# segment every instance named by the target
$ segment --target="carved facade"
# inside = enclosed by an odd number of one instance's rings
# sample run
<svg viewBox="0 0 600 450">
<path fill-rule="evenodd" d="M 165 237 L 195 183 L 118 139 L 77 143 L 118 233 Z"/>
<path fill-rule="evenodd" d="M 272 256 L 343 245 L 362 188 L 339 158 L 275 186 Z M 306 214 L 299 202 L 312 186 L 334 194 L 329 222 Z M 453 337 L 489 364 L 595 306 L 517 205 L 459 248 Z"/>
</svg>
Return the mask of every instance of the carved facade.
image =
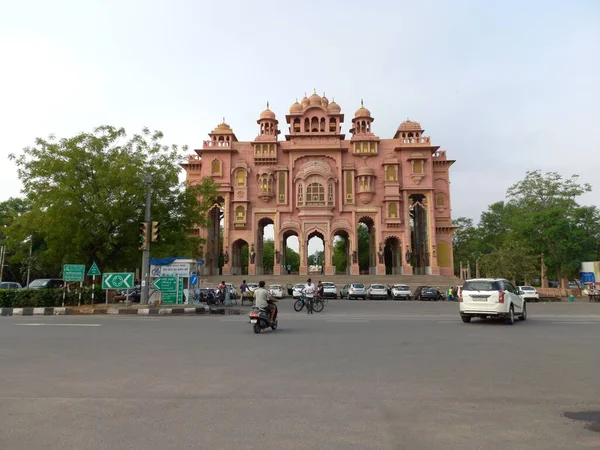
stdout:
<svg viewBox="0 0 600 450">
<path fill-rule="evenodd" d="M 345 239 L 349 274 L 359 275 L 357 231 L 360 222 L 368 227 L 370 239 L 369 274 L 430 274 L 453 275 L 452 234 L 449 170 L 454 161 L 447 159 L 446 152 L 433 145 L 418 122 L 407 120 L 401 123 L 392 139 L 382 139 L 374 133 L 373 118 L 369 110 L 362 105 L 354 114 L 348 140 L 342 132 L 344 117 L 338 104 L 314 93 L 293 104 L 285 118 L 289 128 L 284 140 L 279 139 L 279 122 L 268 106 L 258 119 L 259 133 L 253 141 L 239 141 L 229 125 L 221 123 L 209 134 L 209 138 L 184 165 L 190 183 L 210 175 L 219 185 L 219 196 L 212 211 L 213 228 L 196 232 L 207 238 L 204 249 L 205 275 L 218 274 L 220 258 L 223 274 L 262 274 L 262 239 L 264 227 L 273 223 L 275 232 L 275 274 L 285 274 L 286 239 L 294 234 L 300 241 L 300 275 L 308 272 L 308 240 L 315 235 L 324 240 L 325 274 L 332 275 L 335 271 L 332 261 L 332 245 L 336 236 Z M 219 254 L 219 218 L 224 219 L 223 254 Z M 241 249 L 248 246 L 249 267 L 242 267 Z"/>
</svg>

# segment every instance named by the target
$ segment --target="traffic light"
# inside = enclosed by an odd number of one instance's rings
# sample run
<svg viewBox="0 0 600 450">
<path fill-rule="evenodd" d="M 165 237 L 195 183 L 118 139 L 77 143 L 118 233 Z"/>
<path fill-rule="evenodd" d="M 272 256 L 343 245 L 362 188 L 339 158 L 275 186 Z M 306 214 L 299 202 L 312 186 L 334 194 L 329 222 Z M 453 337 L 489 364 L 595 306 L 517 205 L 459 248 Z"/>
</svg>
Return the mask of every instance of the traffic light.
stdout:
<svg viewBox="0 0 600 450">
<path fill-rule="evenodd" d="M 152 221 L 151 241 L 152 243 L 158 242 L 158 241 L 160 237 L 160 222 L 156 221 Z"/>
<path fill-rule="evenodd" d="M 148 227 L 148 223 L 146 222 L 142 222 L 140 223 L 139 232 L 139 250 L 146 250 L 147 248 Z"/>
</svg>

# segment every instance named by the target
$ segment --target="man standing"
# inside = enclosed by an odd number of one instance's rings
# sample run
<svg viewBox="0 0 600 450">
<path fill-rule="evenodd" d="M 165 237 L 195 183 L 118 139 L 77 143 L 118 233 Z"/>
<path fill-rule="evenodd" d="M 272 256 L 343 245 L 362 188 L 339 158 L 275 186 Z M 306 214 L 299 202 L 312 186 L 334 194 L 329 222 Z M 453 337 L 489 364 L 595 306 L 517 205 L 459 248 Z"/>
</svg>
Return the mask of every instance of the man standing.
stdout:
<svg viewBox="0 0 600 450">
<path fill-rule="evenodd" d="M 307 314 L 313 314 L 313 302 L 315 291 L 315 285 L 313 284 L 311 279 L 309 278 L 307 281 L 307 283 L 303 289 L 303 293 L 304 293 L 306 297 L 307 307 Z"/>
<path fill-rule="evenodd" d="M 270 295 L 268 290 L 264 288 L 265 282 L 260 280 L 259 284 L 259 288 L 254 291 L 255 306 L 259 308 L 264 308 L 267 312 L 269 316 L 269 322 L 271 326 L 274 322 L 274 317 L 276 309 L 275 305 L 269 302 L 276 302 L 277 300 Z"/>
</svg>

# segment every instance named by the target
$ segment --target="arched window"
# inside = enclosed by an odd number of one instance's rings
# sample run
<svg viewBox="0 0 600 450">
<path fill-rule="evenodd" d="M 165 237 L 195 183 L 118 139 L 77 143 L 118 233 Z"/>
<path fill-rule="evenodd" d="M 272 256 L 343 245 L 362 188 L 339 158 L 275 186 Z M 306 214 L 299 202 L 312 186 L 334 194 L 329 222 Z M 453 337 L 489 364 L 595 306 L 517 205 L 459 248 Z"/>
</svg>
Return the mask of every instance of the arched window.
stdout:
<svg viewBox="0 0 600 450">
<path fill-rule="evenodd" d="M 245 219 L 245 211 L 244 207 L 240 205 L 241 206 L 237 206 L 235 210 L 235 215 L 236 221 L 244 221 Z"/>
<path fill-rule="evenodd" d="M 389 181 L 396 181 L 397 179 L 395 166 L 391 165 L 388 165 L 386 169 L 386 180 Z"/>
<path fill-rule="evenodd" d="M 446 205 L 446 196 L 442 193 L 437 193 L 435 199 L 437 208 L 438 207 L 442 207 Z"/>
<path fill-rule="evenodd" d="M 245 170 L 238 170 L 236 174 L 236 186 L 238 187 L 242 187 L 246 186 L 246 174 Z"/>
<path fill-rule="evenodd" d="M 298 204 L 303 204 L 304 199 L 303 196 L 303 186 L 304 185 L 300 184 L 298 186 Z"/>
<path fill-rule="evenodd" d="M 307 186 L 306 195 L 306 205 L 325 205 L 325 194 L 323 185 L 319 183 L 312 183 Z"/>
<path fill-rule="evenodd" d="M 211 174 L 221 176 L 221 162 L 220 160 L 215 158 L 211 163 Z"/>
<path fill-rule="evenodd" d="M 305 132 L 309 132 L 310 130 L 310 120 L 307 118 L 305 118 L 304 125 L 304 130 Z"/>
<path fill-rule="evenodd" d="M 390 203 L 388 206 L 388 217 L 390 218 L 394 218 L 394 219 L 398 217 L 398 208 L 396 203 Z"/>
<path fill-rule="evenodd" d="M 331 205 L 333 204 L 333 183 L 329 183 L 328 188 L 328 204 Z"/>
</svg>

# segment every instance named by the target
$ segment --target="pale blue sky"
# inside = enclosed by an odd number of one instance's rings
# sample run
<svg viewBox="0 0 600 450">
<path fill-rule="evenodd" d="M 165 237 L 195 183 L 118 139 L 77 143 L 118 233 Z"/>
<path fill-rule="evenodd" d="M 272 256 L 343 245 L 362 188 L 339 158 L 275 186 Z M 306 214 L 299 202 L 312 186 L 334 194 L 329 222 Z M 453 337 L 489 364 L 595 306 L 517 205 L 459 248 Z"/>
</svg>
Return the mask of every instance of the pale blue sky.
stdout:
<svg viewBox="0 0 600 450">
<path fill-rule="evenodd" d="M 533 169 L 581 175 L 582 180 L 596 184 L 600 171 L 598 148 L 600 135 L 600 1 L 351 1 L 151 1 L 104 0 L 54 1 L 0 0 L 0 124 L 0 201 L 20 193 L 14 165 L 5 157 L 32 143 L 36 136 L 67 136 L 105 123 L 124 127 L 132 134 L 145 125 L 165 132 L 167 142 L 197 147 L 224 115 L 240 139 L 249 140 L 257 135 L 256 119 L 268 100 L 281 121 L 294 99 L 315 88 L 340 104 L 347 117 L 345 130 L 362 97 L 375 118 L 374 131 L 383 138 L 392 137 L 399 123 L 408 117 L 421 122 L 431 139 L 457 161 L 451 172 L 454 216 L 477 217 L 490 203 L 502 199 L 507 188 Z M 598 186 L 581 201 L 598 205 Z"/>
</svg>

